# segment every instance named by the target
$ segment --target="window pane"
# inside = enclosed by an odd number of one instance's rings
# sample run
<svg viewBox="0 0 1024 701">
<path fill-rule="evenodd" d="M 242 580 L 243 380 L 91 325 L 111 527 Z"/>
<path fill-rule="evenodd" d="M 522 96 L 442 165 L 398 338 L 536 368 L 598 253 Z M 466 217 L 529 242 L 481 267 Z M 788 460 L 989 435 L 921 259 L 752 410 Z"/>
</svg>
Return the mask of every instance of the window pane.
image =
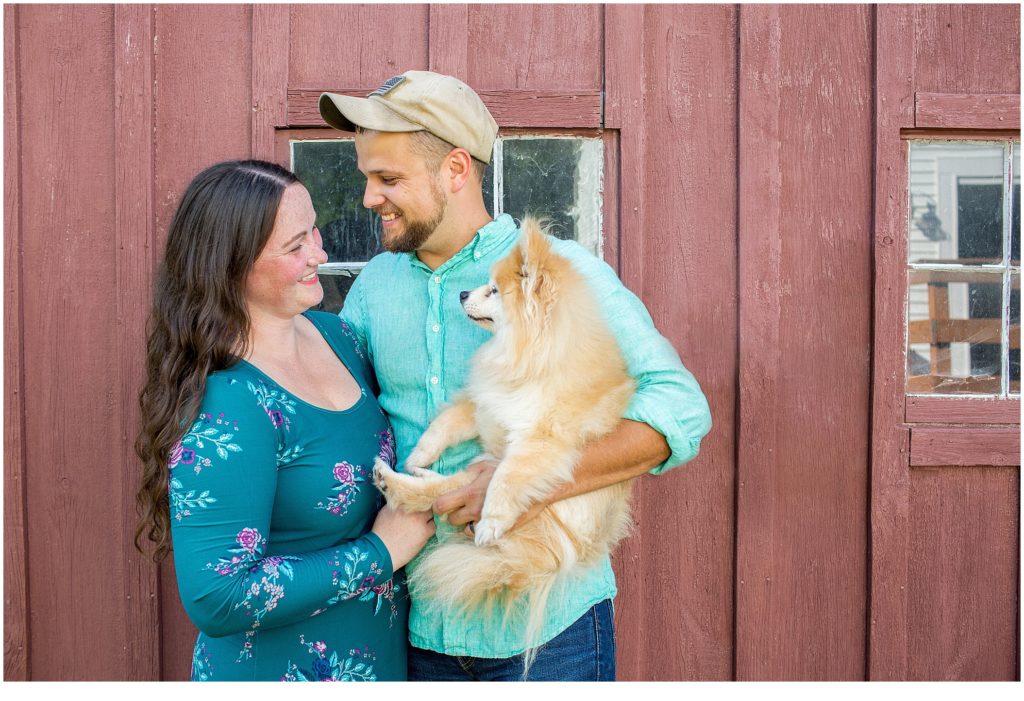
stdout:
<svg viewBox="0 0 1024 701">
<path fill-rule="evenodd" d="M 380 245 L 380 218 L 362 205 L 365 179 L 356 166 L 356 156 L 353 140 L 293 141 L 293 170 L 309 191 L 317 216 L 317 225 L 321 233 L 330 262 L 365 262 L 384 249 Z"/>
<path fill-rule="evenodd" d="M 519 219 L 528 214 L 548 219 L 551 234 L 564 239 L 575 239 L 595 253 L 599 252 L 600 230 L 600 193 L 602 162 L 601 142 L 597 139 L 532 137 L 503 139 L 503 211 Z"/>
<path fill-rule="evenodd" d="M 1013 146 L 1013 153 L 1012 170 L 1013 174 L 1011 227 L 1011 247 L 1010 258 L 1013 265 L 1020 266 L 1021 248 L 1020 230 L 1021 226 L 1020 189 L 1020 144 L 1016 142 Z"/>
<path fill-rule="evenodd" d="M 1003 179 L 1004 151 L 1002 145 L 971 143 L 915 142 L 910 145 L 910 176 L 911 218 L 909 236 L 909 262 L 914 263 L 951 263 L 974 264 L 1002 262 L 1003 240 Z"/>
<path fill-rule="evenodd" d="M 1021 275 L 1019 270 L 1011 273 L 1010 280 L 1009 337 L 1009 375 L 1010 393 L 1020 394 L 1020 362 L 1021 358 L 1020 347 L 1020 324 L 1021 304 L 1020 291 Z"/>
<path fill-rule="evenodd" d="M 969 393 L 1001 393 L 1001 353 L 1003 304 L 1002 288 L 1003 274 L 991 272 L 911 270 L 909 274 L 908 339 L 908 391 L 946 394 Z"/>
</svg>

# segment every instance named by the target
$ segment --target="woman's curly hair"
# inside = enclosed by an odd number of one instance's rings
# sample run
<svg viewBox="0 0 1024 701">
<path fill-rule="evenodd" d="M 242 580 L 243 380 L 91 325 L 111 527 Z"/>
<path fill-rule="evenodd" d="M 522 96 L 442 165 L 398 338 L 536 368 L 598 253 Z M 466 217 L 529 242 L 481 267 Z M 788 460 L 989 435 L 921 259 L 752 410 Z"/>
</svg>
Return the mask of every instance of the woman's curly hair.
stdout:
<svg viewBox="0 0 1024 701">
<path fill-rule="evenodd" d="M 250 321 L 245 300 L 245 281 L 271 233 L 285 188 L 299 180 L 292 173 L 276 164 L 256 160 L 218 162 L 195 177 L 184 193 L 170 225 L 164 256 L 155 280 L 153 303 L 147 327 L 146 380 L 140 393 L 141 429 L 134 446 L 143 466 L 142 484 L 137 499 L 141 517 L 135 536 L 135 547 L 141 551 L 140 539 L 151 541 L 153 561 L 161 561 L 170 550 L 170 514 L 168 497 L 171 454 L 196 418 L 204 395 L 208 374 L 231 366 L 247 354 Z"/>
</svg>

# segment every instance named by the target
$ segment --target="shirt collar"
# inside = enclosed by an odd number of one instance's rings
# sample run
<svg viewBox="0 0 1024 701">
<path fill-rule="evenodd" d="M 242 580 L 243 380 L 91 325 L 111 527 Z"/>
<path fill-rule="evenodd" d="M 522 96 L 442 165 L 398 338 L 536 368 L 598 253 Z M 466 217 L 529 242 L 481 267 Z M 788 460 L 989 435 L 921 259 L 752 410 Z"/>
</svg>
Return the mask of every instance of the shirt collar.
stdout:
<svg viewBox="0 0 1024 701">
<path fill-rule="evenodd" d="M 496 248 L 506 244 L 518 234 L 518 228 L 513 218 L 508 214 L 503 213 L 480 229 L 469 243 L 432 273 L 440 275 L 468 260 L 472 260 L 484 257 Z M 410 252 L 406 254 L 409 258 L 411 266 L 431 270 L 417 257 L 415 252 Z"/>
</svg>

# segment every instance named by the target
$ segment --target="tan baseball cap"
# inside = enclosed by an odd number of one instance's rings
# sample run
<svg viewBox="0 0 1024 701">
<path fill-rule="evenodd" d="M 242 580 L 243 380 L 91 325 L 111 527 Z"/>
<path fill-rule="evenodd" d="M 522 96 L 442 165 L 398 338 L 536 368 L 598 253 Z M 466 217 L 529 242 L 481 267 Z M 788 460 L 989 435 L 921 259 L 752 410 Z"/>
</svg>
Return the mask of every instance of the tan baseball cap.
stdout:
<svg viewBox="0 0 1024 701">
<path fill-rule="evenodd" d="M 333 93 L 324 93 L 320 96 L 319 109 L 324 121 L 330 126 L 343 131 L 355 131 L 356 126 L 382 132 L 409 132 L 425 130 L 455 146 L 466 149 L 474 158 L 489 164 L 498 128 L 497 124 L 477 94 L 468 86 L 454 77 L 425 71 L 409 71 L 391 78 L 365 98 L 351 97 Z"/>
</svg>

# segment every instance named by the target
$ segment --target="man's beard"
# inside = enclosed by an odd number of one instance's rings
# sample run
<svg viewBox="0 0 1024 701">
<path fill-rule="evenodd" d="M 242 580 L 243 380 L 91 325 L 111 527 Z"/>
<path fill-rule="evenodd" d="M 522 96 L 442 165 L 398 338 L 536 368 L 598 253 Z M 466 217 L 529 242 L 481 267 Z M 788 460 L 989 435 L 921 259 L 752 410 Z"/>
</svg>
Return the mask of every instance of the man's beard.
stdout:
<svg viewBox="0 0 1024 701">
<path fill-rule="evenodd" d="M 389 239 L 385 237 L 382 242 L 385 249 L 390 252 L 397 253 L 409 253 L 418 250 L 430 237 L 443 220 L 446 212 L 447 199 L 440 188 L 435 187 L 434 192 L 436 207 L 433 215 L 427 219 L 415 220 L 408 219 L 403 211 L 401 215 L 403 221 L 404 231 L 394 237 Z"/>
</svg>

